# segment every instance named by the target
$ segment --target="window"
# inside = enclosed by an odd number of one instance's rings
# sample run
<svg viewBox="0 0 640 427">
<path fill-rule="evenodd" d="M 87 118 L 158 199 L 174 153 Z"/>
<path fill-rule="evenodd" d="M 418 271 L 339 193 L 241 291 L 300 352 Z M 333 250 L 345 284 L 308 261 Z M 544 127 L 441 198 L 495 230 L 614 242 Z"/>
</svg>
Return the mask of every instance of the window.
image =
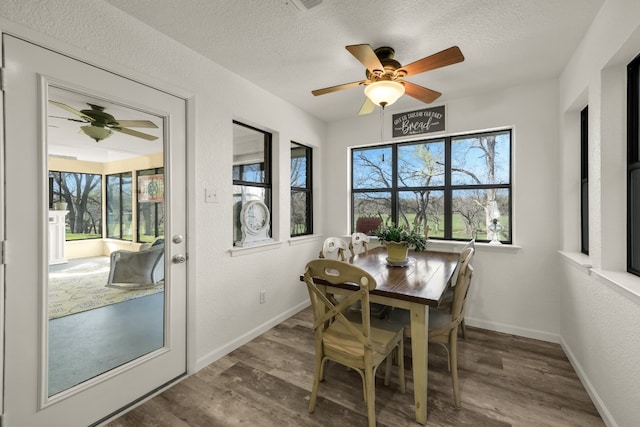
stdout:
<svg viewBox="0 0 640 427">
<path fill-rule="evenodd" d="M 504 227 L 497 238 L 504 243 L 512 243 L 511 220 L 511 130 L 500 131 L 352 149 L 352 229 L 364 219 L 377 219 L 377 223 L 406 225 L 423 232 L 428 226 L 430 238 L 454 240 L 467 240 L 473 237 L 480 241 L 491 240 L 494 236 L 487 228 L 494 218 Z"/>
<path fill-rule="evenodd" d="M 76 240 L 98 238 L 102 238 L 102 188 L 101 175 L 93 174 L 49 171 L 50 192 L 49 199 L 51 204 L 55 202 L 66 202 L 68 211 L 65 238 L 67 240 Z"/>
<path fill-rule="evenodd" d="M 589 206 L 588 183 L 588 107 L 585 107 L 580 114 L 580 132 L 581 154 L 581 240 L 581 252 L 588 255 L 589 253 Z"/>
<path fill-rule="evenodd" d="M 627 271 L 640 277 L 640 56 L 637 56 L 628 66 L 627 121 L 628 130 L 627 135 L 627 209 Z"/>
<path fill-rule="evenodd" d="M 291 164 L 290 171 L 291 199 L 290 236 L 308 235 L 313 233 L 312 222 L 312 174 L 311 170 L 312 160 L 312 148 L 293 142 L 291 144 Z"/>
<path fill-rule="evenodd" d="M 259 200 L 265 203 L 271 212 L 272 181 L 271 176 L 271 152 L 272 134 L 238 122 L 233 121 L 233 193 L 234 215 L 234 245 L 242 239 L 240 222 L 240 214 L 243 204 L 251 200 Z M 271 218 L 267 219 L 271 224 Z"/>
<path fill-rule="evenodd" d="M 132 172 L 106 175 L 106 185 L 107 189 L 106 194 L 107 232 L 106 237 L 125 240 L 132 241 L 133 237 L 132 230 L 132 219 L 133 215 L 132 208 L 133 201 L 132 196 Z"/>
<path fill-rule="evenodd" d="M 154 168 L 150 169 L 137 171 L 137 242 L 153 242 L 157 237 L 164 236 L 164 183 L 163 168 Z"/>
</svg>

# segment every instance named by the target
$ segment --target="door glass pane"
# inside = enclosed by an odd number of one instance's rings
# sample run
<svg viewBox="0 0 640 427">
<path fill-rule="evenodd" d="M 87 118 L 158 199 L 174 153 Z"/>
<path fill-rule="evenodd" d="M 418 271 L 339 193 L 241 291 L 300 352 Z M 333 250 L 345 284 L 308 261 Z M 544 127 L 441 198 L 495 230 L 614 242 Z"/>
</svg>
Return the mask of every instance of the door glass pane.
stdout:
<svg viewBox="0 0 640 427">
<path fill-rule="evenodd" d="M 49 86 L 47 141 L 49 177 L 48 243 L 49 247 L 49 267 L 47 301 L 48 361 L 48 396 L 52 396 L 127 363 L 164 346 L 164 219 L 163 118 L 107 100 L 71 90 Z M 152 179 L 140 179 L 139 171 L 150 171 Z"/>
</svg>

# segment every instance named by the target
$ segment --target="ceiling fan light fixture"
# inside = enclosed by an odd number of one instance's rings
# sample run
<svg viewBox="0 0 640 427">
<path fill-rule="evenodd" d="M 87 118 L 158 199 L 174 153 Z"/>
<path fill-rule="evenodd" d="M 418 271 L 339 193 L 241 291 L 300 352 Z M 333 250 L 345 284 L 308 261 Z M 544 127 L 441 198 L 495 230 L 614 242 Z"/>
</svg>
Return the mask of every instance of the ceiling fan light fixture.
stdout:
<svg viewBox="0 0 640 427">
<path fill-rule="evenodd" d="M 88 136 L 98 142 L 107 138 L 112 135 L 112 131 L 106 128 L 95 126 L 87 125 L 81 127 L 82 131 Z"/>
<path fill-rule="evenodd" d="M 366 96 L 374 103 L 382 107 L 390 105 L 397 101 L 405 92 L 405 88 L 403 84 L 399 82 L 390 80 L 379 80 L 381 81 L 374 82 L 366 86 L 364 90 Z"/>
</svg>

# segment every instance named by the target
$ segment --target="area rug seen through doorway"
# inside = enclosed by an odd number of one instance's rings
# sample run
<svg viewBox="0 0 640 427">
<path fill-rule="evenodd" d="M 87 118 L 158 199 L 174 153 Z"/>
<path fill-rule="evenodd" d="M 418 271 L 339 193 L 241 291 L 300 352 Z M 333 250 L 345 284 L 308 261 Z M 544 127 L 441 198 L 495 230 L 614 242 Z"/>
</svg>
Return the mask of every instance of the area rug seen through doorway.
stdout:
<svg viewBox="0 0 640 427">
<path fill-rule="evenodd" d="M 162 283 L 155 287 L 146 289 L 119 289 L 106 286 L 109 270 L 109 257 L 95 257 L 79 260 L 75 260 L 63 265 L 51 266 L 49 274 L 49 301 L 48 305 L 49 319 L 53 319 L 149 295 L 164 291 L 164 284 Z"/>
</svg>

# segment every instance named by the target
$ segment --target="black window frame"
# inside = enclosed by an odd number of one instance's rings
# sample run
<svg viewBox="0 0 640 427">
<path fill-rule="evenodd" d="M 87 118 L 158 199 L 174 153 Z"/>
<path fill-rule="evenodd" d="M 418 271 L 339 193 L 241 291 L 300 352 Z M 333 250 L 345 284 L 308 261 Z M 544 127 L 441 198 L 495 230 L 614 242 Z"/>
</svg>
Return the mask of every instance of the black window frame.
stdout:
<svg viewBox="0 0 640 427">
<path fill-rule="evenodd" d="M 589 172 L 588 159 L 588 105 L 580 111 L 580 151 L 581 173 L 580 207 L 581 229 L 581 252 L 587 255 L 589 254 L 589 199 L 588 170 Z"/>
<path fill-rule="evenodd" d="M 160 221 L 164 222 L 165 211 L 164 206 L 164 200 L 161 202 L 145 202 L 148 203 L 152 203 L 151 209 L 153 210 L 153 225 L 154 231 L 153 235 L 154 239 L 160 237 L 164 237 L 164 226 L 160 227 Z M 139 187 L 136 196 L 136 242 L 148 242 L 147 239 L 141 236 L 141 232 L 142 228 L 141 223 L 143 219 L 142 216 L 141 202 L 139 200 Z M 136 186 L 138 185 L 139 177 L 142 176 L 160 174 L 164 174 L 164 167 L 159 167 L 155 168 L 152 168 L 136 171 Z M 159 215 L 160 212 L 163 215 Z"/>
<path fill-rule="evenodd" d="M 128 178 L 130 180 L 131 194 L 129 202 L 132 210 L 131 214 L 133 215 L 133 210 L 137 208 L 134 204 L 133 195 L 133 173 L 130 171 L 105 175 L 105 186 L 106 196 L 105 211 L 107 214 L 107 226 L 105 232 L 106 238 L 133 242 L 134 236 L 132 232 L 130 238 L 126 238 L 123 233 L 125 227 L 123 227 L 124 209 L 123 184 L 124 178 Z M 113 200 L 111 196 L 111 191 L 110 178 L 117 178 L 117 186 L 118 188 L 117 195 L 119 203 L 118 208 L 119 232 L 117 236 L 111 235 L 110 234 L 108 218 L 110 206 L 110 200 Z M 130 227 L 133 227 L 133 220 L 131 220 Z"/>
<path fill-rule="evenodd" d="M 305 165 L 305 182 L 303 187 L 291 185 L 291 189 L 290 236 L 295 237 L 313 234 L 313 213 L 312 168 L 313 148 L 291 140 L 291 164 L 294 158 L 293 153 L 296 149 L 304 151 Z M 304 232 L 296 232 L 296 225 L 294 222 L 294 202 L 296 194 L 304 194 L 305 200 L 304 227 Z M 293 173 L 293 167 L 291 167 L 291 173 Z"/>
<path fill-rule="evenodd" d="M 640 277 L 640 184 L 640 148 L 640 54 L 627 65 L 627 272 Z M 637 180 L 634 186 L 634 176 Z"/>
<path fill-rule="evenodd" d="M 457 190 L 469 190 L 506 189 L 508 193 L 508 211 L 509 225 L 507 229 L 508 237 L 500 239 L 501 243 L 512 244 L 513 239 L 513 131 L 510 127 L 496 130 L 438 137 L 409 141 L 383 144 L 372 146 L 362 146 L 351 149 L 351 233 L 356 229 L 355 195 L 359 193 L 390 193 L 391 203 L 391 221 L 398 225 L 399 215 L 399 191 L 405 192 L 427 187 L 404 187 L 400 190 L 397 184 L 398 180 L 398 147 L 406 145 L 437 142 L 442 141 L 444 145 L 444 182 L 440 185 L 429 186 L 427 191 L 442 191 L 444 200 L 443 217 L 444 227 L 444 237 L 429 237 L 435 240 L 467 241 L 467 238 L 453 238 L 453 193 Z M 481 137 L 493 134 L 502 134 L 507 132 L 509 136 L 509 162 L 508 183 L 494 184 L 474 184 L 456 185 L 452 184 L 452 142 L 459 139 Z M 392 152 L 391 185 L 383 188 L 356 188 L 354 176 L 355 171 L 354 158 L 354 153 L 360 150 L 385 148 L 390 147 Z M 490 242 L 489 238 L 475 241 L 482 242 Z"/>
</svg>

